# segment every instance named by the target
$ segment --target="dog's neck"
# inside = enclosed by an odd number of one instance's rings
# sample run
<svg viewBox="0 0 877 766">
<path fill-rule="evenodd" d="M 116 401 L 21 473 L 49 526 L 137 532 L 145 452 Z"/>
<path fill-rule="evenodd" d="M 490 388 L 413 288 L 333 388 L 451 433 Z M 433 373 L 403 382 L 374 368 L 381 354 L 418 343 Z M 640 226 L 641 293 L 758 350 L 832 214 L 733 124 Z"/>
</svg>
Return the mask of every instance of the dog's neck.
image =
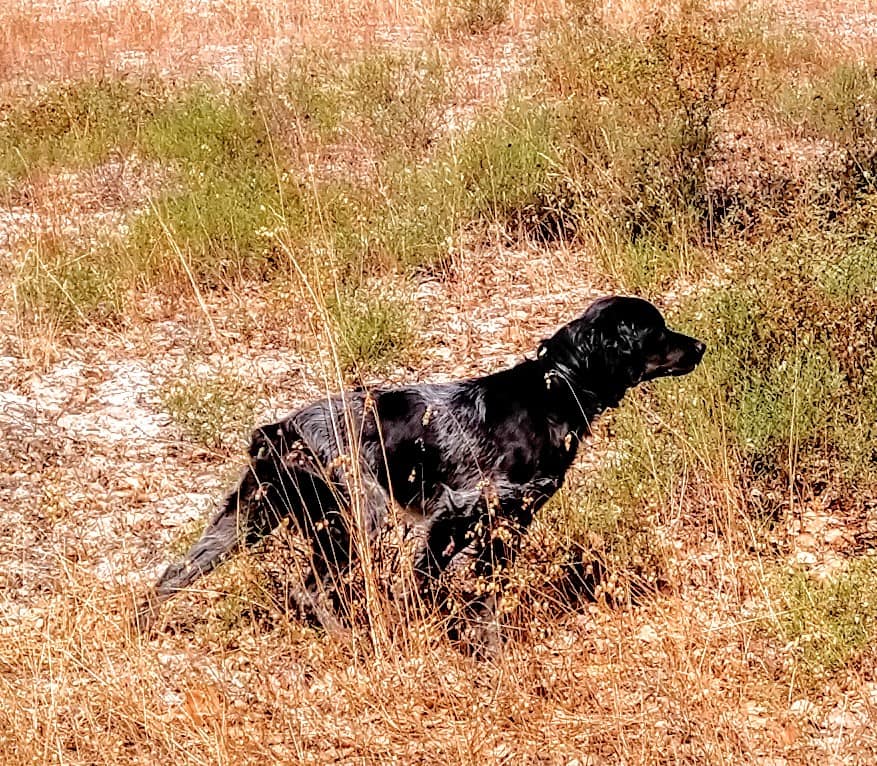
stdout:
<svg viewBox="0 0 877 766">
<path fill-rule="evenodd" d="M 572 422 L 581 421 L 582 430 L 587 432 L 591 423 L 606 410 L 618 406 L 628 388 L 609 391 L 602 381 L 595 380 L 593 374 L 573 367 L 555 358 L 549 353 L 540 353 L 537 361 L 540 365 L 549 395 L 557 397 L 558 405 Z"/>
</svg>

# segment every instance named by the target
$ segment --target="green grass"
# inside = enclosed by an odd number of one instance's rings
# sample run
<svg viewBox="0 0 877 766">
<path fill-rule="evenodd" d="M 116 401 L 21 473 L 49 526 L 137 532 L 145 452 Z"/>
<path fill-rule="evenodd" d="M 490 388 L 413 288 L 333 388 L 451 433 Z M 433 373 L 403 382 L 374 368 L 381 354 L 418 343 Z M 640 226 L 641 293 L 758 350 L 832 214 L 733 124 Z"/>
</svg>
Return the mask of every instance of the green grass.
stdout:
<svg viewBox="0 0 877 766">
<path fill-rule="evenodd" d="M 541 106 L 523 101 L 511 101 L 501 112 L 483 117 L 459 141 L 456 152 L 456 164 L 469 206 L 475 216 L 512 235 L 528 235 L 545 240 L 553 239 L 567 231 L 572 222 L 565 219 L 573 202 L 563 196 L 563 167 L 561 162 L 562 128 L 557 111 L 549 106 Z"/>
<path fill-rule="evenodd" d="M 853 232 L 842 238 L 837 244 L 837 256 L 824 260 L 814 259 L 815 277 L 820 288 L 831 298 L 839 302 L 848 304 L 877 292 L 877 241 L 864 232 L 860 234 Z M 875 203 L 873 197 L 869 204 L 873 208 Z"/>
<path fill-rule="evenodd" d="M 361 250 L 356 219 L 359 207 L 356 185 L 332 182 L 314 185 L 297 163 L 296 150 L 274 126 L 279 114 L 264 109 L 271 93 L 258 93 L 255 81 L 236 91 L 220 91 L 204 87 L 186 91 L 164 105 L 142 138 L 145 153 L 177 170 L 176 183 L 153 201 L 149 211 L 134 218 L 122 254 L 136 279 L 159 284 L 193 280 L 202 288 L 226 287 L 246 279 L 269 279 L 290 272 L 289 261 L 279 242 L 299 256 L 327 247 L 352 261 L 340 270 L 354 273 Z M 303 120 L 313 106 L 298 106 L 294 112 Z M 292 88 L 290 79 L 280 80 L 279 88 Z M 334 120 L 325 114 L 319 119 Z"/>
<path fill-rule="evenodd" d="M 343 103 L 344 97 L 340 64 L 335 58 L 321 51 L 309 49 L 294 59 L 283 69 L 260 72 L 253 80 L 251 87 L 258 92 L 269 94 L 270 98 L 264 100 L 263 112 L 270 117 L 271 135 L 282 136 L 292 145 L 303 145 L 309 148 L 331 143 L 339 137 L 344 119 Z"/>
<path fill-rule="evenodd" d="M 691 243 L 686 236 L 649 235 L 638 238 L 632 241 L 600 226 L 599 231 L 600 248 L 599 253 L 600 263 L 622 290 L 647 296 L 660 296 L 667 287 L 679 279 L 695 279 L 702 273 L 710 257 L 705 250 Z"/>
<path fill-rule="evenodd" d="M 354 128 L 362 126 L 369 132 L 382 152 L 387 153 L 402 149 L 415 153 L 424 149 L 433 138 L 439 126 L 448 92 L 448 86 L 442 64 L 437 56 L 425 51 L 401 54 L 377 51 L 352 62 L 346 69 L 344 103 L 351 117 Z"/>
<path fill-rule="evenodd" d="M 185 278 L 188 271 L 200 285 L 215 286 L 241 276 L 257 274 L 269 255 L 270 245 L 262 235 L 282 209 L 283 199 L 266 122 L 252 93 L 246 89 L 224 92 L 203 86 L 194 86 L 166 100 L 141 136 L 142 151 L 150 158 L 176 170 L 176 184 L 153 201 L 149 211 L 134 220 L 125 250 L 135 272 L 149 279 L 157 275 L 173 279 Z"/>
<path fill-rule="evenodd" d="M 805 135 L 832 140 L 841 146 L 851 147 L 873 138 L 874 121 L 877 116 L 877 76 L 872 68 L 863 63 L 841 63 L 813 77 L 791 84 L 777 95 L 777 107 L 780 115 L 788 125 Z"/>
<path fill-rule="evenodd" d="M 715 331 L 716 363 L 734 404 L 731 419 L 747 453 L 784 455 L 789 449 L 833 459 L 851 424 L 872 421 L 877 412 L 862 394 L 877 356 L 874 290 L 870 289 L 873 268 L 868 260 L 851 257 L 854 242 L 867 250 L 873 245 L 860 241 L 856 221 L 848 221 L 826 231 L 803 231 L 791 242 L 768 246 L 757 258 L 750 252 L 747 257 L 748 288 L 732 288 L 717 294 Z"/>
<path fill-rule="evenodd" d="M 802 229 L 794 239 L 748 248 L 736 262 L 732 251 L 724 252 L 727 264 L 736 264 L 725 287 L 703 288 L 684 302 L 669 323 L 706 340 L 708 351 L 702 366 L 680 381 L 658 382 L 631 395 L 612 419 L 613 438 L 620 455 L 599 474 L 591 489 L 595 506 L 605 509 L 640 509 L 639 513 L 653 513 L 676 507 L 687 494 L 689 504 L 707 500 L 714 487 L 747 485 L 762 490 L 742 499 L 754 523 L 766 522 L 779 507 L 769 508 L 757 498 L 773 496 L 772 489 L 787 493 L 796 475 L 806 476 L 808 483 L 864 492 L 877 490 L 877 453 L 873 448 L 877 410 L 877 293 L 873 288 L 873 261 L 857 254 L 871 251 L 873 237 L 855 216 L 826 230 Z"/>
<path fill-rule="evenodd" d="M 780 579 L 778 627 L 785 640 L 791 643 L 798 676 L 810 681 L 815 681 L 847 666 L 865 649 L 872 644 L 877 634 L 877 561 L 872 555 L 851 560 L 847 568 L 825 580 L 819 580 L 804 572 L 795 572 Z"/>
<path fill-rule="evenodd" d="M 430 26 L 437 34 L 483 34 L 506 21 L 509 13 L 509 0 L 443 0 L 434 6 L 430 19 Z"/>
<path fill-rule="evenodd" d="M 842 62 L 819 72 L 813 77 L 796 81 L 782 90 L 775 99 L 774 107 L 779 123 L 804 138 L 827 143 L 832 151 L 821 159 L 811 193 L 823 219 L 829 221 L 864 197 L 873 196 L 877 189 L 877 79 L 870 64 Z"/>
<path fill-rule="evenodd" d="M 712 244 L 723 212 L 716 189 L 710 184 L 710 171 L 718 156 L 718 139 L 725 114 L 741 102 L 749 112 L 758 109 L 764 42 L 754 34 L 755 22 L 744 14 L 732 19 L 711 14 L 701 3 L 689 3 L 677 14 L 657 15 L 635 36 L 603 24 L 598 14 L 585 12 L 558 23 L 538 44 L 536 60 L 542 91 L 553 94 L 565 110 L 565 172 L 577 194 L 576 208 L 580 237 L 596 249 L 606 269 L 632 288 L 665 289 L 676 266 L 698 277 L 706 259 L 695 257 L 690 245 Z"/>
<path fill-rule="evenodd" d="M 611 603 L 628 603 L 647 593 L 653 593 L 665 580 L 665 552 L 655 533 L 653 518 L 628 501 L 625 484 L 618 473 L 621 463 L 602 469 L 586 483 L 573 480 L 564 485 L 560 492 L 540 513 L 538 523 L 559 533 L 561 558 L 566 551 L 573 552 L 577 558 L 592 558 L 605 573 L 598 592 Z"/>
<path fill-rule="evenodd" d="M 18 271 L 15 287 L 15 295 L 18 309 L 22 316 L 41 321 L 61 330 L 72 330 L 90 323 L 109 325 L 121 321 L 127 297 L 123 281 L 119 279 L 113 263 L 103 258 L 102 251 L 89 252 L 73 250 L 61 239 L 50 236 L 41 236 L 33 240 Z"/>
<path fill-rule="evenodd" d="M 62 167 L 84 168 L 100 163 L 114 151 L 126 153 L 136 146 L 139 131 L 148 123 L 165 94 L 164 87 L 155 81 L 128 79 L 92 79 L 48 86 L 35 96 L 8 104 L 0 104 L 0 145 L 5 147 L 0 156 L 0 191 L 7 191 L 18 181 L 29 174 Z"/>
<path fill-rule="evenodd" d="M 403 163 L 388 166 L 386 175 L 387 187 L 377 206 L 371 207 L 369 229 L 365 234 L 368 249 L 384 261 L 395 262 L 405 269 L 428 268 L 441 264 L 461 241 L 471 217 L 468 196 L 461 182 L 453 155 L 449 152 L 434 157 L 428 162 L 413 166 Z"/>
<path fill-rule="evenodd" d="M 116 292 L 154 286 L 172 290 L 225 288 L 243 279 L 271 279 L 278 273 L 289 274 L 289 257 L 304 261 L 329 259 L 333 280 L 354 291 L 362 276 L 436 265 L 457 247 L 489 230 L 511 238 L 550 239 L 572 233 L 575 197 L 561 166 L 563 127 L 556 108 L 517 100 L 484 117 L 461 134 L 439 138 L 438 129 L 450 93 L 443 65 L 432 52 L 398 54 L 371 51 L 347 61 L 294 62 L 287 72 L 258 72 L 244 85 L 221 88 L 203 82 L 165 90 L 127 83 L 74 83 L 48 101 L 72 103 L 61 120 L 46 99 L 22 107 L 5 126 L 17 153 L 50 168 L 54 162 L 72 168 L 99 161 L 113 152 L 135 152 L 168 171 L 164 185 L 144 211 L 133 214 L 126 236 L 100 256 Z M 353 139 L 375 158 L 377 177 L 341 180 L 313 176 L 312 155 Z M 54 155 L 48 148 L 65 141 L 80 142 Z"/>
<path fill-rule="evenodd" d="M 271 259 L 277 255 L 269 234 L 283 212 L 283 198 L 275 180 L 265 168 L 256 166 L 251 172 L 229 173 L 226 169 L 201 171 L 189 177 L 185 191 L 165 194 L 153 201 L 148 212 L 136 217 L 131 226 L 128 238 L 121 246 L 121 257 L 129 263 L 135 278 L 152 284 L 185 282 L 188 272 L 201 287 L 226 286 L 247 277 L 259 277 L 274 265 Z"/>
<path fill-rule="evenodd" d="M 202 288 L 223 287 L 243 278 L 268 278 L 289 266 L 279 254 L 274 235 L 281 231 L 285 244 L 300 255 L 328 247 L 351 263 L 341 271 L 361 272 L 364 261 L 374 254 L 377 268 L 395 264 L 392 254 L 400 248 L 402 264 L 417 260 L 409 251 L 429 250 L 418 242 L 398 248 L 382 234 L 372 234 L 401 207 L 413 207 L 407 200 L 383 203 L 372 188 L 360 190 L 355 183 L 312 178 L 308 169 L 311 153 L 327 142 L 352 140 L 379 160 L 402 153 L 409 157 L 425 150 L 438 127 L 448 91 L 441 62 L 431 53 L 393 54 L 377 51 L 364 53 L 347 62 L 318 58 L 313 61 L 295 60 L 285 72 L 258 72 L 242 86 L 222 87 L 200 82 L 173 89 L 129 81 L 82 81 L 51 89 L 32 101 L 26 99 L 4 114 L 0 136 L 11 149 L 0 162 L 0 178 L 7 189 L 32 170 L 75 169 L 99 163 L 114 153 L 137 153 L 170 171 L 166 183 L 145 212 L 133 215 L 126 239 L 113 248 L 114 276 L 135 284 L 173 287 L 193 281 Z M 418 233 L 413 225 L 402 239 Z"/>
<path fill-rule="evenodd" d="M 561 171 L 558 116 L 553 109 L 517 100 L 478 120 L 465 132 L 436 146 L 420 163 L 391 161 L 386 164 L 381 196 L 363 214 L 369 225 L 362 238 L 369 253 L 379 261 L 396 264 L 404 269 L 429 268 L 441 263 L 457 249 L 484 238 L 547 241 L 570 235 L 574 225 L 573 196 Z"/>
</svg>

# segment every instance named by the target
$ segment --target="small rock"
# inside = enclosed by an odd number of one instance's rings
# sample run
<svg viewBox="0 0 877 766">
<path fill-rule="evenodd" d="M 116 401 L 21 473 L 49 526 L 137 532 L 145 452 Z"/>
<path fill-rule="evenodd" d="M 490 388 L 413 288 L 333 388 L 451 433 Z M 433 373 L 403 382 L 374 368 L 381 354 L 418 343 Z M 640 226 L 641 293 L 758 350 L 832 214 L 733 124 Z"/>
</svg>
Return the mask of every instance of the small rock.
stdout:
<svg viewBox="0 0 877 766">
<path fill-rule="evenodd" d="M 818 714 L 818 709 L 816 705 L 806 698 L 799 698 L 791 703 L 790 708 L 790 712 L 793 714 L 809 720 L 815 720 Z"/>
<path fill-rule="evenodd" d="M 817 561 L 817 557 L 812 551 L 802 551 L 797 552 L 794 557 L 795 563 L 810 566 L 815 565 Z"/>
</svg>

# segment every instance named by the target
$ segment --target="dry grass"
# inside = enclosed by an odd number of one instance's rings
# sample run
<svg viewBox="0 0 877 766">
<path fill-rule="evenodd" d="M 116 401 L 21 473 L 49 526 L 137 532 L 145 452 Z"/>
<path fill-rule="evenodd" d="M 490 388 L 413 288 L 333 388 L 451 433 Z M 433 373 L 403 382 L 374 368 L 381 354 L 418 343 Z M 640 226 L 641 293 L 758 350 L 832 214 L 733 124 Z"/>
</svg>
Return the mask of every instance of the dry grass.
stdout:
<svg viewBox="0 0 877 766">
<path fill-rule="evenodd" d="M 25 686 L 11 685 L 4 710 L 5 730 L 19 733 L 6 753 L 9 762 L 152 763 L 160 761 L 253 763 L 266 759 L 309 762 L 503 763 L 519 761 L 565 763 L 588 756 L 595 762 L 738 762 L 770 757 L 797 759 L 828 757 L 814 736 L 813 710 L 800 703 L 790 709 L 785 689 L 770 679 L 770 662 L 757 638 L 757 625 L 703 605 L 693 609 L 680 598 L 630 612 L 613 613 L 597 608 L 556 625 L 550 640 L 511 644 L 494 664 L 469 661 L 447 647 L 414 643 L 384 646 L 381 659 L 367 647 L 338 645 L 293 627 L 237 624 L 230 634 L 218 632 L 212 611 L 192 631 L 143 644 L 129 638 L 106 613 L 114 603 L 87 591 L 89 583 L 74 574 L 65 583 L 67 594 L 48 619 L 31 618 L 25 638 L 14 651 L 4 650 L 3 661 L 30 668 Z M 858 744 L 854 753 L 874 752 L 867 704 L 855 703 L 847 714 L 844 741 Z M 55 680 L 32 684 L 40 676 Z M 51 657 L 38 649 L 52 646 Z"/>
<path fill-rule="evenodd" d="M 381 43 L 407 48 L 436 33 L 448 40 L 435 20 L 448 5 L 444 0 L 413 2 L 378 0 L 299 2 L 207 2 L 118 0 L 113 2 L 34 3 L 5 0 L 0 6 L 0 80 L 32 82 L 115 72 L 159 72 L 171 75 L 212 74 L 237 80 L 254 64 L 284 57 L 302 46 L 347 50 Z M 508 2 L 504 21 L 489 31 L 504 37 L 527 29 L 557 11 L 556 2 L 540 0 L 534 3 Z"/>
<path fill-rule="evenodd" d="M 704 221 L 667 196 L 651 238 L 631 238 L 581 212 L 582 199 L 607 203 L 660 191 L 640 185 L 638 159 L 661 181 L 675 155 L 639 125 L 643 108 L 669 109 L 666 92 L 645 108 L 627 65 L 655 64 L 630 52 L 675 32 L 686 2 L 655 15 L 649 3 L 538 2 L 100 3 L 39 4 L 0 0 L 0 130 L 54 82 L 85 80 L 99 85 L 127 73 L 141 121 L 125 122 L 101 101 L 83 108 L 93 124 L 67 144 L 81 161 L 75 168 L 39 159 L 3 185 L 0 228 L 0 761 L 7 764 L 246 763 L 846 764 L 877 761 L 877 656 L 872 648 L 877 610 L 874 429 L 873 217 L 872 79 L 866 67 L 832 80 L 836 64 L 873 60 L 873 3 L 800 3 L 753 15 L 734 99 L 717 100 L 705 149 Z M 709 339 L 711 351 L 697 375 L 640 393 L 602 422 L 563 495 L 547 509 L 514 575 L 506 645 L 491 661 L 464 657 L 430 620 L 397 621 L 372 593 L 369 626 L 338 637 L 303 627 L 275 601 L 294 576 L 284 568 L 283 540 L 222 570 L 169 606 L 157 637 L 130 633 L 131 601 L 197 529 L 238 470 L 244 430 L 340 386 L 352 373 L 393 382 L 461 377 L 508 365 L 597 294 L 633 287 L 653 294 L 684 327 Z M 621 64 L 607 75 L 586 68 L 572 91 L 559 60 L 549 89 L 534 63 L 540 55 L 570 56 L 552 33 L 570 18 L 598 20 Z M 540 105 L 556 89 L 579 112 L 591 101 L 627 119 L 626 155 L 595 147 L 612 132 L 577 125 L 571 145 L 558 138 L 570 125 Z M 574 555 L 605 573 L 596 594 L 558 587 L 556 561 Z M 533 216 L 551 217 L 555 204 L 575 222 L 579 236 L 530 236 Z M 701 70 L 670 57 L 669 83 L 698 105 Z M 268 77 L 304 48 L 320 81 Z M 609 157 L 600 183 L 582 158 Z M 187 107 L 158 113 L 176 93 Z M 714 226 L 717 200 L 733 211 Z"/>
</svg>

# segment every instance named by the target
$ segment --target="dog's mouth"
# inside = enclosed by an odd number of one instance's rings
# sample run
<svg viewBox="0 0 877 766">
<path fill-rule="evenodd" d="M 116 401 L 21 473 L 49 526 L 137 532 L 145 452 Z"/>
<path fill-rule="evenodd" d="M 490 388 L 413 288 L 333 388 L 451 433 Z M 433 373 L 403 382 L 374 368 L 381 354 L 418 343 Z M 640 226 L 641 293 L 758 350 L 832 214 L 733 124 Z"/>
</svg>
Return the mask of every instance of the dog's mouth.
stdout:
<svg viewBox="0 0 877 766">
<path fill-rule="evenodd" d="M 706 350 L 705 344 L 701 341 L 685 336 L 678 336 L 681 341 L 668 353 L 657 359 L 652 359 L 647 364 L 644 379 L 649 380 L 660 377 L 676 377 L 686 375 L 692 372 L 700 362 Z"/>
<path fill-rule="evenodd" d="M 691 373 L 699 364 L 702 358 L 704 352 L 700 350 L 693 356 L 686 354 L 680 362 L 671 366 L 665 374 L 669 376 L 679 376 Z"/>
<path fill-rule="evenodd" d="M 696 364 L 682 366 L 659 366 L 647 370 L 643 377 L 643 381 L 647 381 L 663 377 L 677 377 L 687 375 L 695 369 Z"/>
<path fill-rule="evenodd" d="M 698 363 L 694 363 L 684 366 L 674 367 L 661 374 L 665 375 L 663 376 L 673 377 L 685 375 L 691 373 L 696 367 Z"/>
</svg>

